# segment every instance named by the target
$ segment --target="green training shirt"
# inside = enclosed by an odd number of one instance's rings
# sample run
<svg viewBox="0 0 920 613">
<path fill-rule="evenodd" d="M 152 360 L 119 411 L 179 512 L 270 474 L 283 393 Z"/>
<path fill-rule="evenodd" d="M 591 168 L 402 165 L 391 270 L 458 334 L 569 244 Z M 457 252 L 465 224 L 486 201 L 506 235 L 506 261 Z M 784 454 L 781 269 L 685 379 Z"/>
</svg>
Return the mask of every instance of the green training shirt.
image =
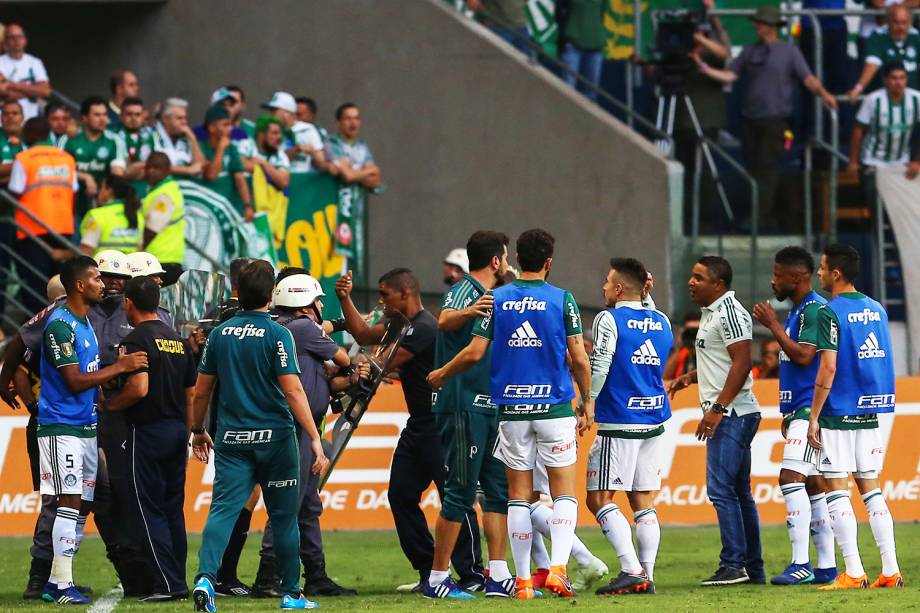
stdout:
<svg viewBox="0 0 920 613">
<path fill-rule="evenodd" d="M 115 134 L 106 130 L 94 140 L 89 139 L 82 128 L 75 137 L 68 139 L 63 149 L 74 157 L 77 171 L 89 174 L 95 181 L 98 189 L 101 185 L 102 179 L 109 175 L 112 166 L 125 168 L 127 157 L 124 142 Z M 82 185 L 75 202 L 75 215 L 79 219 L 89 210 L 91 203 L 91 198 L 86 195 Z"/>
<path fill-rule="evenodd" d="M 485 356 L 470 369 L 448 380 L 440 391 L 436 392 L 432 409 L 434 413 L 443 412 L 464 411 L 492 415 L 496 414 L 497 406 L 490 400 L 490 377 L 491 345 Z M 451 360 L 470 343 L 474 326 L 478 323 L 475 318 L 464 323 L 462 327 L 452 332 L 438 331 L 435 353 L 435 366 L 439 368 Z M 464 275 L 464 278 L 452 286 L 444 296 L 442 311 L 466 309 L 476 302 L 487 291 L 478 281 L 469 275 Z"/>
<path fill-rule="evenodd" d="M 199 372 L 216 376 L 220 387 L 217 432 L 214 438 L 216 447 L 230 448 L 263 444 L 281 440 L 294 432 L 294 422 L 290 407 L 278 382 L 278 376 L 300 373 L 294 340 L 288 329 L 272 321 L 268 313 L 260 311 L 242 311 L 210 332 L 199 366 Z"/>
<path fill-rule="evenodd" d="M 202 179 L 202 184 L 227 198 L 241 215 L 244 211 L 243 203 L 234 181 L 234 174 L 245 172 L 236 144 L 231 142 L 229 146 L 224 150 L 222 168 L 220 172 L 213 181 Z M 199 145 L 203 154 L 208 161 L 213 160 L 215 152 L 207 140 L 201 140 Z"/>
</svg>

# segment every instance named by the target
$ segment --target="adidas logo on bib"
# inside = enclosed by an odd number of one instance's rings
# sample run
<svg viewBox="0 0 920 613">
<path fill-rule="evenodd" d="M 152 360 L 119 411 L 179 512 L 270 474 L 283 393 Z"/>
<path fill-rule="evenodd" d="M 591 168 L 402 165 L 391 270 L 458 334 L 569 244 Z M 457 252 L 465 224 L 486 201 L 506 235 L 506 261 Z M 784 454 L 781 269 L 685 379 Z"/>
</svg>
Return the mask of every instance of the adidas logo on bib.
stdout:
<svg viewBox="0 0 920 613">
<path fill-rule="evenodd" d="M 631 358 L 631 363 L 639 365 L 646 365 L 661 366 L 661 360 L 656 351 L 651 339 L 647 339 L 638 349 L 634 351 Z"/>
<path fill-rule="evenodd" d="M 878 340 L 874 332 L 870 332 L 867 338 L 860 347 L 858 354 L 858 359 L 886 358 L 886 352 L 880 348 Z"/>
<path fill-rule="evenodd" d="M 525 321 L 514 332 L 508 342 L 508 346 L 517 348 L 528 347 L 542 347 L 543 343 L 538 337 L 529 321 Z"/>
</svg>

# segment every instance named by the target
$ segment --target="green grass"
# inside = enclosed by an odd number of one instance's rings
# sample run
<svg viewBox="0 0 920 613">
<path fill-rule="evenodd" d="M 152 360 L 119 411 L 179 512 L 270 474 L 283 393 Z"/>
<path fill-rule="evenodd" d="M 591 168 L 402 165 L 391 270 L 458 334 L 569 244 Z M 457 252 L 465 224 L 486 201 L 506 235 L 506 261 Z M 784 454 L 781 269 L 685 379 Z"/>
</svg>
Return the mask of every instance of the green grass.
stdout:
<svg viewBox="0 0 920 613">
<path fill-rule="evenodd" d="M 705 589 L 697 584 L 717 567 L 719 544 L 717 528 L 664 528 L 656 573 L 658 594 L 605 598 L 589 593 L 572 600 L 547 598 L 531 603 L 478 599 L 469 602 L 427 601 L 416 595 L 395 595 L 394 586 L 413 580 L 414 573 L 402 554 L 394 532 L 332 532 L 325 534 L 328 570 L 342 584 L 360 590 L 357 598 L 320 598 L 321 611 L 378 611 L 382 612 L 487 610 L 494 611 L 529 608 L 545 611 L 713 611 L 784 611 L 833 612 L 854 610 L 891 611 L 920 611 L 920 559 L 920 524 L 900 524 L 896 526 L 900 566 L 909 586 L 902 590 L 819 592 L 813 587 L 737 586 Z M 58 606 L 19 600 L 29 566 L 28 538 L 9 538 L 0 541 L 0 611 L 35 609 L 52 610 Z M 100 539 L 88 536 L 74 565 L 77 581 L 93 586 L 99 598 L 115 584 L 115 574 L 106 559 Z M 764 548 L 768 574 L 781 571 L 787 561 L 789 546 L 784 528 L 770 527 L 763 529 Z M 279 610 L 277 601 L 218 598 L 220 612 Z M 618 568 L 615 556 L 597 529 L 582 528 L 578 532 L 593 552 L 606 561 L 613 571 Z M 860 528 L 860 546 L 871 581 L 881 567 L 868 525 Z M 259 534 L 251 535 L 241 563 L 241 577 L 251 582 L 258 562 Z M 191 601 L 149 606 L 122 600 L 115 611 L 192 611 Z M 189 579 L 193 578 L 200 535 L 190 536 Z"/>
</svg>

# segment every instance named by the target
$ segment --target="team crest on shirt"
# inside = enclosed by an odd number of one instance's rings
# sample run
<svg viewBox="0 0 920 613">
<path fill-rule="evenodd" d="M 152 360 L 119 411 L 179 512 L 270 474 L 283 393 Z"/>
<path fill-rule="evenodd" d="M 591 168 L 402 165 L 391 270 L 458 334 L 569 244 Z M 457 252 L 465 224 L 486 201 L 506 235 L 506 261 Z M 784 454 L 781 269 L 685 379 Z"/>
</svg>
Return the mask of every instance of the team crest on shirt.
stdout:
<svg viewBox="0 0 920 613">
<path fill-rule="evenodd" d="M 65 342 L 61 344 L 61 351 L 64 356 L 68 358 L 72 356 L 74 352 L 73 345 L 69 342 Z"/>
<path fill-rule="evenodd" d="M 109 152 L 106 146 L 100 146 L 97 151 L 97 157 L 100 159 L 104 159 L 108 156 Z"/>
<path fill-rule="evenodd" d="M 76 484 L 77 480 L 76 476 L 73 474 L 67 474 L 64 478 L 64 482 L 68 487 L 72 487 Z"/>
</svg>

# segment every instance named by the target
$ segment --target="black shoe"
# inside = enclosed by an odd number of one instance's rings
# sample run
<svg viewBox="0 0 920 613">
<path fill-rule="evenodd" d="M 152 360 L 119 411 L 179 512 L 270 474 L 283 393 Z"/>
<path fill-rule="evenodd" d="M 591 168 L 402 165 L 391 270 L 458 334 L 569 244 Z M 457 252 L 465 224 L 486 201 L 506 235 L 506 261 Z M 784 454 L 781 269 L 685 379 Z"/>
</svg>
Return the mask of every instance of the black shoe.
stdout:
<svg viewBox="0 0 920 613">
<path fill-rule="evenodd" d="M 139 602 L 148 603 L 156 603 L 188 599 L 189 595 L 189 591 L 180 591 L 178 592 L 154 593 L 138 599 Z"/>
<path fill-rule="evenodd" d="M 617 577 L 604 586 L 597 589 L 595 593 L 598 595 L 620 595 L 638 593 L 655 593 L 655 586 L 646 573 L 636 574 L 630 574 L 622 571 Z"/>
<path fill-rule="evenodd" d="M 84 596 L 88 596 L 93 594 L 93 589 L 88 586 L 78 585 L 73 586 Z"/>
<path fill-rule="evenodd" d="M 710 579 L 702 581 L 700 585 L 707 586 L 731 585 L 751 582 L 746 569 L 741 569 L 730 567 L 720 567 Z"/>
<path fill-rule="evenodd" d="M 244 584 L 238 579 L 234 579 L 227 581 L 218 581 L 214 583 L 214 589 L 216 594 L 224 596 L 229 596 L 248 597 L 252 595 L 252 588 Z"/>
<path fill-rule="evenodd" d="M 280 599 L 283 595 L 280 589 L 280 581 L 275 569 L 274 560 L 263 557 L 262 556 L 255 581 L 252 586 L 251 591 L 251 595 L 256 598 L 273 598 Z"/>
<path fill-rule="evenodd" d="M 32 558 L 27 586 L 22 595 L 22 599 L 42 599 L 43 588 L 49 577 L 51 568 L 51 561 L 34 558 Z"/>
<path fill-rule="evenodd" d="M 485 581 L 484 577 L 482 578 L 474 576 L 458 581 L 457 585 L 464 591 L 473 592 L 485 591 Z"/>
<path fill-rule="evenodd" d="M 358 593 L 354 590 L 340 586 L 327 576 L 313 578 L 305 578 L 304 587 L 302 591 L 305 596 L 354 596 Z"/>
</svg>

